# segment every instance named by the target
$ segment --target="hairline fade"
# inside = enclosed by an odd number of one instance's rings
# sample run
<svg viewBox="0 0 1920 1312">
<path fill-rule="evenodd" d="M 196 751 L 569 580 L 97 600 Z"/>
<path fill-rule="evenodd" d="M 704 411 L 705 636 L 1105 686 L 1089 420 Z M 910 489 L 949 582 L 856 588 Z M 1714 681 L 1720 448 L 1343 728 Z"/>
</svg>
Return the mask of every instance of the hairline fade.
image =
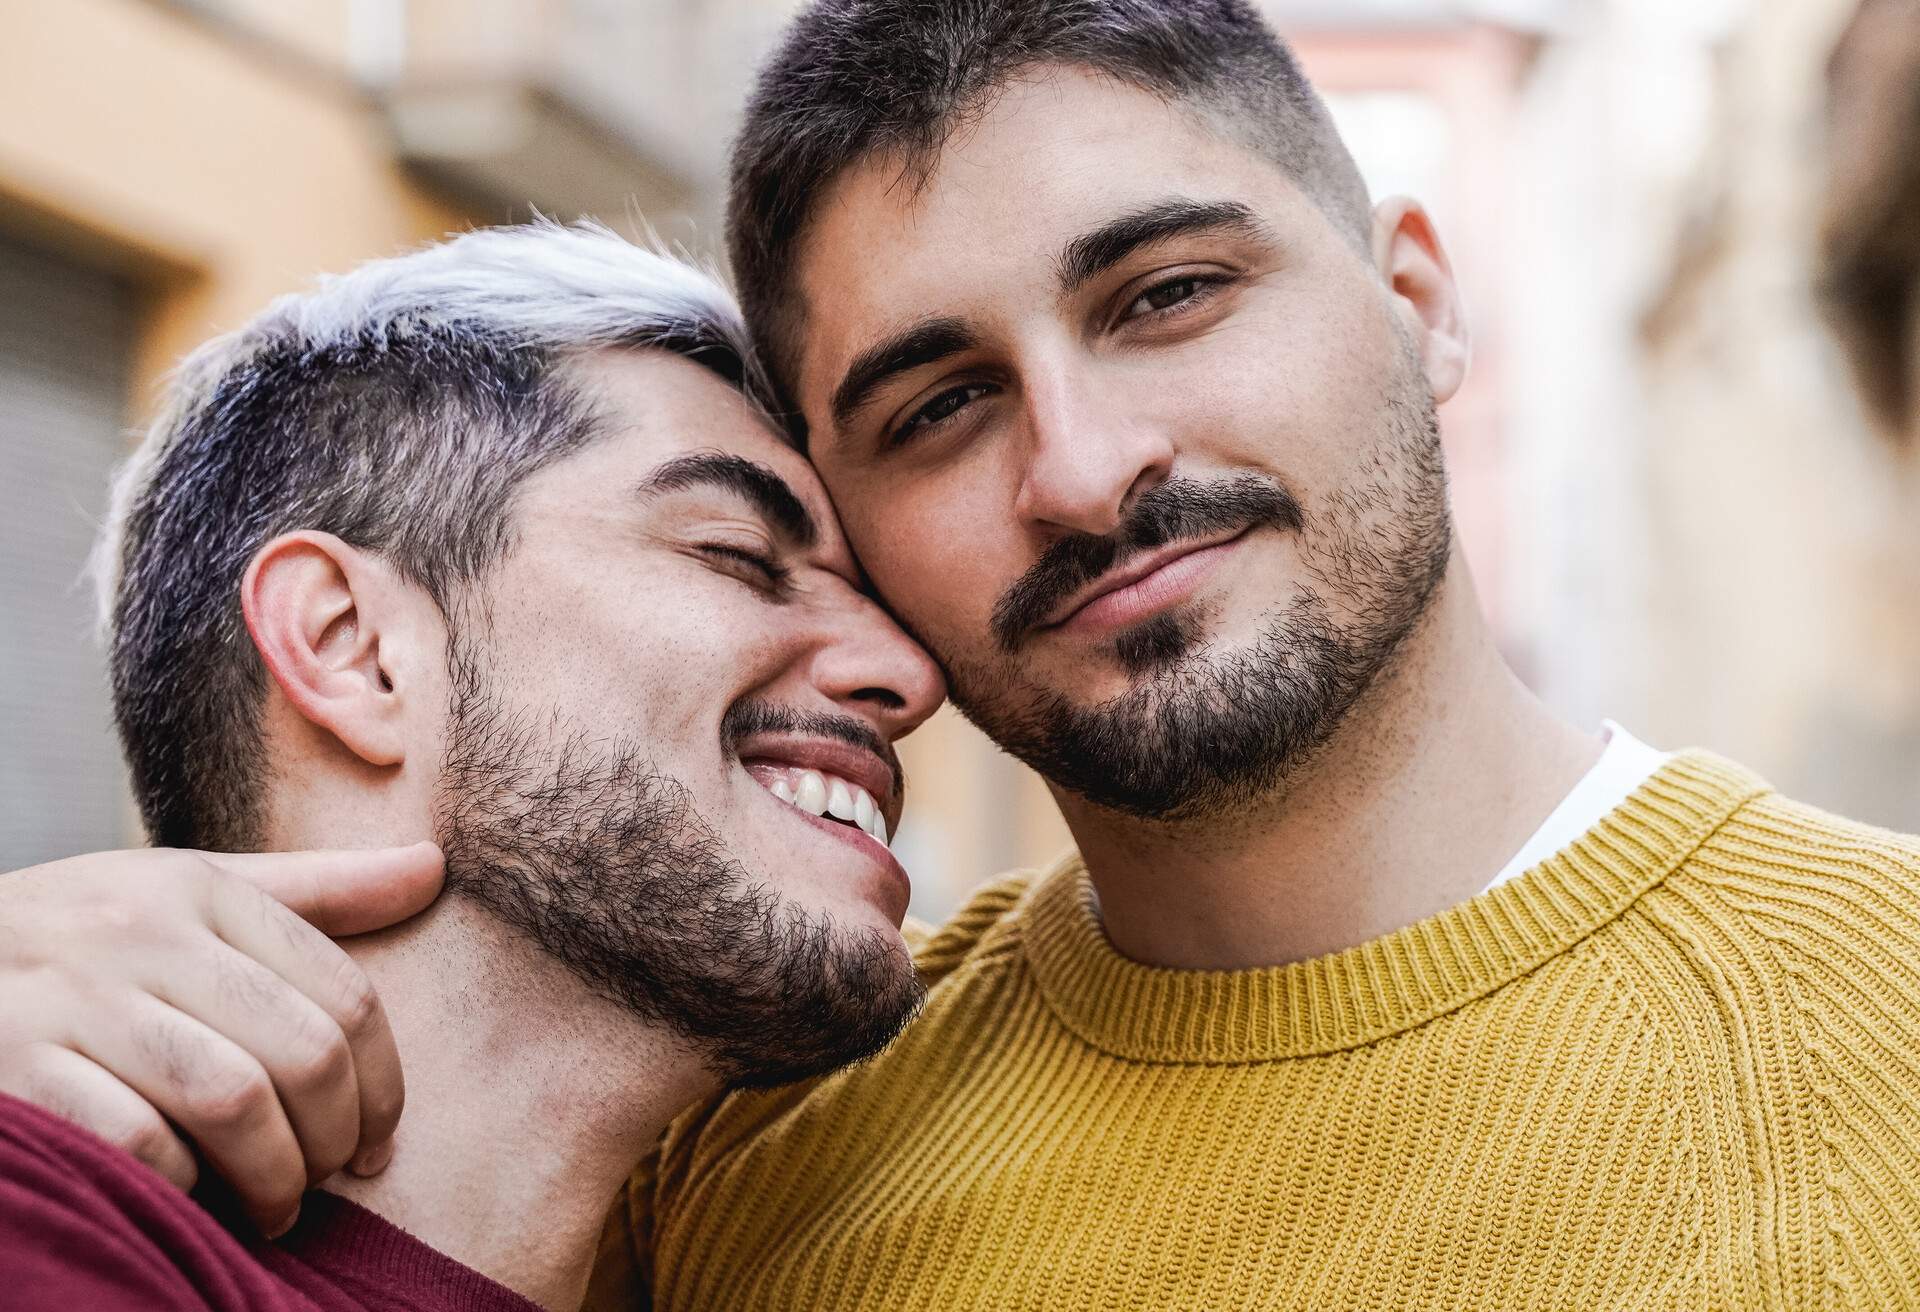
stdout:
<svg viewBox="0 0 1920 1312">
<path fill-rule="evenodd" d="M 174 373 L 155 421 L 119 473 L 91 564 L 108 646 L 115 719 L 148 835 L 156 844 L 244 850 L 259 845 L 259 804 L 267 763 L 258 728 L 266 674 L 239 613 L 239 582 L 251 558 L 271 538 L 301 528 L 325 531 L 381 556 L 447 610 L 451 596 L 510 550 L 513 496 L 531 473 L 595 440 L 603 425 L 564 365 L 580 353 L 603 348 L 666 350 L 718 373 L 764 410 L 765 385 L 736 303 L 713 273 L 592 224 L 540 223 L 482 230 L 320 280 L 312 290 L 281 297 L 242 328 L 200 346 Z"/>
<path fill-rule="evenodd" d="M 982 114 L 1009 82 L 1049 66 L 1087 69 L 1195 111 L 1205 124 L 1275 163 L 1359 246 L 1367 244 L 1370 203 L 1364 183 L 1322 103 L 1286 45 L 1244 0 L 815 0 L 793 22 L 758 77 L 732 151 L 726 231 L 734 275 L 758 347 L 792 427 L 803 436 L 804 421 L 794 408 L 791 373 L 802 312 L 796 282 L 797 256 L 822 195 L 848 171 L 874 159 L 898 159 L 904 184 L 923 186 L 952 135 Z"/>
</svg>

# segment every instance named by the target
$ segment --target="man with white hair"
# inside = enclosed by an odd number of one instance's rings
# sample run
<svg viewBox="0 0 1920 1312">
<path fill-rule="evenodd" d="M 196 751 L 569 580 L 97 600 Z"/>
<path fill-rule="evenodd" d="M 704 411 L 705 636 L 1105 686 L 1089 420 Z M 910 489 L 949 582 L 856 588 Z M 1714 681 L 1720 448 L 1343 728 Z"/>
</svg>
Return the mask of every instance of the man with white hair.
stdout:
<svg viewBox="0 0 1920 1312">
<path fill-rule="evenodd" d="M 1078 852 L 984 886 L 916 958 L 929 995 L 922 1018 L 874 1062 L 780 1089 L 737 1089 L 676 1121 L 625 1190 L 593 1289 L 596 1309 L 1197 1308 L 1884 1308 L 1920 1306 L 1920 842 L 1818 812 L 1706 752 L 1665 753 L 1564 722 L 1518 681 L 1491 639 L 1451 522 L 1436 410 L 1464 381 L 1469 341 L 1444 247 L 1417 202 L 1370 198 L 1315 92 L 1248 0 L 811 0 L 763 71 L 734 152 L 729 223 L 733 266 L 766 367 L 876 591 L 941 661 L 959 707 L 1050 781 Z M 515 1234 L 551 1218 L 523 1206 L 496 1222 Z M 393 1169 L 419 1172 L 409 1119 Z"/>
<path fill-rule="evenodd" d="M 138 953 L 181 899 L 215 907 L 205 952 L 99 1007 L 127 1025 L 39 1048 L 39 1069 L 74 1097 L 139 1101 L 167 1082 L 195 1092 L 170 1108 L 218 1166 L 280 1164 L 291 1179 L 333 1176 L 367 1116 L 351 1094 L 283 1109 L 274 1093 L 316 1087 L 348 1061 L 342 1031 L 390 1031 L 402 1041 L 417 1099 L 392 1168 L 254 1211 L 279 1244 L 243 1240 L 130 1156 L 30 1104 L 0 1095 L 0 1271 L 10 1308 L 512 1308 L 578 1305 L 610 1197 L 675 1114 L 726 1085 L 772 1085 L 834 1069 L 880 1048 L 915 1010 L 921 991 L 899 933 L 908 885 L 885 843 L 901 812 L 901 775 L 890 744 L 938 705 L 941 679 L 927 656 L 867 597 L 821 486 L 752 400 L 743 329 L 727 294 L 706 275 L 593 228 L 483 231 L 323 283 L 195 354 L 119 489 L 105 554 L 116 715 L 146 824 L 157 844 L 258 852 L 439 843 L 448 893 L 405 926 L 351 942 L 352 971 L 314 974 L 313 932 L 270 900 L 216 896 L 184 866 L 142 884 L 156 914 L 104 917 L 93 931 Z M 306 1053 L 276 1070 L 235 1056 L 271 1034 Z M 73 916 L 88 904 L 55 865 L 35 875 Z"/>
</svg>

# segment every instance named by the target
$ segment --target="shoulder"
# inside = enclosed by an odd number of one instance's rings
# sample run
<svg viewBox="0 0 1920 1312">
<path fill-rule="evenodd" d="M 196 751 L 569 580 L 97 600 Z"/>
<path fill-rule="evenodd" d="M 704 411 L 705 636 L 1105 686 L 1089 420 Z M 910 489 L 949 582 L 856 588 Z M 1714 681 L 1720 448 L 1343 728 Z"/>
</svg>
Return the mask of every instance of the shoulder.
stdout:
<svg viewBox="0 0 1920 1312">
<path fill-rule="evenodd" d="M 1743 1014 L 1754 1083 L 1774 1090 L 1778 1105 L 1767 1114 L 1782 1127 L 1803 1124 L 1814 1133 L 1799 1137 L 1782 1129 L 1772 1140 L 1814 1145 L 1807 1160 L 1830 1231 L 1841 1239 L 1831 1251 L 1835 1282 L 1864 1292 L 1863 1306 L 1909 1306 L 1920 1290 L 1920 1234 L 1912 1225 L 1920 1215 L 1920 838 L 1855 821 L 1767 792 L 1739 807 L 1689 861 L 1672 892 L 1691 901 L 1690 927 L 1719 979 L 1724 1011 Z M 1730 981 L 1753 981 L 1744 993 Z"/>
<path fill-rule="evenodd" d="M 1715 1013 L 1748 1031 L 1756 1053 L 1772 1052 L 1782 1074 L 1797 1069 L 1830 1093 L 1843 1085 L 1876 1086 L 1899 1103 L 1910 1126 L 1920 1128 L 1920 837 L 1855 821 L 1762 788 L 1733 808 L 1642 904 L 1639 918 L 1658 928 L 1660 948 L 1645 940 L 1637 964 L 1645 978 L 1658 974 L 1671 994 L 1714 998 Z"/>
<path fill-rule="evenodd" d="M 1729 988 L 1746 979 L 1749 992 L 1770 995 L 1786 989 L 1797 1011 L 1817 1018 L 1854 1005 L 1892 1006 L 1920 1016 L 1920 838 L 1845 818 L 1761 786 L 1729 809 L 1643 904 L 1642 911 L 1685 956 L 1707 964 Z M 1910 1039 L 1920 1045 L 1920 1026 Z"/>
<path fill-rule="evenodd" d="M 131 1156 L 57 1117 L 0 1094 L 0 1275 L 9 1290 L 9 1307 L 206 1308 L 215 1306 L 190 1272 L 250 1264 L 242 1247 L 196 1204 Z"/>
<path fill-rule="evenodd" d="M 1920 838 L 1851 820 L 1768 791 L 1747 800 L 1704 840 L 1687 864 L 1684 873 L 1712 896 L 1720 908 L 1762 931 L 1770 941 L 1798 956 L 1897 958 L 1903 968 L 1920 949 Z M 1908 983 L 1920 986 L 1920 978 L 1904 968 L 1899 973 Z"/>
<path fill-rule="evenodd" d="M 951 976 L 963 965 L 1003 955 L 1015 940 L 1016 911 L 1040 876 L 1031 870 L 1009 873 L 984 884 L 938 929 L 924 929 L 909 941 L 921 980 L 931 989 Z"/>
<path fill-rule="evenodd" d="M 0 1201 L 0 1223 L 10 1235 L 28 1229 L 83 1223 L 103 1232 L 118 1228 L 116 1220 L 128 1214 L 167 1210 L 176 1198 L 184 1208 L 194 1206 L 156 1174 L 124 1152 L 63 1119 L 10 1096 L 0 1095 Z"/>
</svg>

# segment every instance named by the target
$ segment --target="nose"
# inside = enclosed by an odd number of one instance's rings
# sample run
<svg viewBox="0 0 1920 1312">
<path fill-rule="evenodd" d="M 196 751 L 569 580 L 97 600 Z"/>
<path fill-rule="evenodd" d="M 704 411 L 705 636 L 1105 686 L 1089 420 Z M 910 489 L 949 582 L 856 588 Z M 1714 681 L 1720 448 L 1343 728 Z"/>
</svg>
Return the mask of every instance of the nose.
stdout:
<svg viewBox="0 0 1920 1312">
<path fill-rule="evenodd" d="M 1057 368 L 1028 377 L 1025 398 L 1028 447 L 1015 507 L 1021 521 L 1055 535 L 1072 532 L 1104 536 L 1118 527 L 1133 499 L 1168 479 L 1175 455 L 1169 436 L 1110 390 L 1102 390 L 1095 379 Z"/>
<path fill-rule="evenodd" d="M 824 618 L 808 671 L 813 686 L 843 710 L 865 719 L 890 742 L 911 731 L 935 712 L 945 698 L 944 679 L 932 656 L 874 601 L 849 589 L 845 604 Z"/>
</svg>

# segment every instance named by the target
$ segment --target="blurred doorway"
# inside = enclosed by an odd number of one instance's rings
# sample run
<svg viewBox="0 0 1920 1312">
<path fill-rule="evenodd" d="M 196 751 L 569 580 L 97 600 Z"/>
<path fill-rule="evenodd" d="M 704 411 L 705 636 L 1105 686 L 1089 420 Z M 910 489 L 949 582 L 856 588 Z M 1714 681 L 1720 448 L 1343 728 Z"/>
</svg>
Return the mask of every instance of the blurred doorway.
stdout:
<svg viewBox="0 0 1920 1312">
<path fill-rule="evenodd" d="M 0 799 L 0 871 L 86 851 L 123 846 L 128 838 L 127 792 L 111 721 L 103 654 L 92 638 L 92 596 L 82 575 L 93 536 L 103 514 L 110 471 L 123 452 L 129 363 L 135 320 L 135 294 L 123 280 L 0 236 Z"/>
</svg>

